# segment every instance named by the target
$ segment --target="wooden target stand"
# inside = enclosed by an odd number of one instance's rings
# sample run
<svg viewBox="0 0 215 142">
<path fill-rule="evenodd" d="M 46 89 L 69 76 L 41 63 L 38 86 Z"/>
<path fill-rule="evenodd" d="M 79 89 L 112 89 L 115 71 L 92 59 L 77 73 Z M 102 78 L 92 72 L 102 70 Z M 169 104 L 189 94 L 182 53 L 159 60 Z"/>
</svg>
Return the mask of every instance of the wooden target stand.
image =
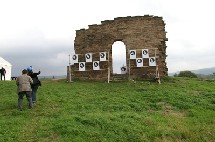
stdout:
<svg viewBox="0 0 215 142">
<path fill-rule="evenodd" d="M 160 85 L 161 83 L 159 73 L 159 69 L 157 64 L 156 67 L 156 74 L 155 81 L 159 83 Z"/>
</svg>

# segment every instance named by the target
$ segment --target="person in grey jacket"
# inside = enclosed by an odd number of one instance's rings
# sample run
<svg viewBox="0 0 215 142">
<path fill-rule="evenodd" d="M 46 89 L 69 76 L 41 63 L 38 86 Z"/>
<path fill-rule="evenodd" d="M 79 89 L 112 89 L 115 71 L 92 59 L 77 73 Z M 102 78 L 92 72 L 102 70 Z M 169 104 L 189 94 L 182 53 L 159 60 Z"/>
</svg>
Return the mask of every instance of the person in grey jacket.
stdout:
<svg viewBox="0 0 215 142">
<path fill-rule="evenodd" d="M 33 106 L 31 94 L 32 88 L 31 90 L 31 85 L 33 82 L 32 78 L 29 76 L 27 74 L 28 71 L 25 68 L 22 72 L 22 75 L 18 77 L 17 76 L 16 85 L 18 86 L 17 90 L 18 94 L 18 108 L 21 110 L 23 110 L 22 101 L 23 103 L 23 96 L 27 95 L 26 96 L 26 97 L 29 103 L 29 108 L 33 108 Z"/>
</svg>

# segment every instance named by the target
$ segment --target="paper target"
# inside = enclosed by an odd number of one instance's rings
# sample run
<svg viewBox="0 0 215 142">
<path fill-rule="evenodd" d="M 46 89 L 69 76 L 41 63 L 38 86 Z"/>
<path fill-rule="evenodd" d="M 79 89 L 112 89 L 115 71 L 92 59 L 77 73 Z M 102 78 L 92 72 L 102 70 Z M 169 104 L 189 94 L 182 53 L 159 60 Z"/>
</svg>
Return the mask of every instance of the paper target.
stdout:
<svg viewBox="0 0 215 142">
<path fill-rule="evenodd" d="M 124 67 L 121 67 L 121 74 L 126 74 L 127 73 L 127 69 L 126 66 L 122 66 Z"/>
<path fill-rule="evenodd" d="M 99 61 L 94 61 L 93 64 L 93 70 L 100 70 L 99 63 Z"/>
<path fill-rule="evenodd" d="M 85 62 L 79 62 L 79 71 L 85 71 Z"/>
<path fill-rule="evenodd" d="M 154 57 L 150 57 L 149 60 L 149 66 L 156 66 L 156 58 Z"/>
<path fill-rule="evenodd" d="M 73 54 L 72 60 L 73 58 L 73 63 L 78 63 L 78 55 L 76 54 L 74 56 Z"/>
<path fill-rule="evenodd" d="M 100 61 L 106 61 L 106 52 L 100 52 Z"/>
<path fill-rule="evenodd" d="M 149 58 L 149 54 L 148 49 L 142 49 L 142 58 Z"/>
<path fill-rule="evenodd" d="M 130 59 L 136 59 L 136 50 L 130 50 Z"/>
<path fill-rule="evenodd" d="M 86 63 L 87 62 L 92 62 L 92 53 L 89 53 L 85 54 Z"/>
<path fill-rule="evenodd" d="M 121 71 L 126 71 L 126 67 L 121 67 Z"/>
<path fill-rule="evenodd" d="M 136 62 L 137 67 L 143 67 L 143 59 L 142 58 L 138 58 L 137 57 Z"/>
</svg>

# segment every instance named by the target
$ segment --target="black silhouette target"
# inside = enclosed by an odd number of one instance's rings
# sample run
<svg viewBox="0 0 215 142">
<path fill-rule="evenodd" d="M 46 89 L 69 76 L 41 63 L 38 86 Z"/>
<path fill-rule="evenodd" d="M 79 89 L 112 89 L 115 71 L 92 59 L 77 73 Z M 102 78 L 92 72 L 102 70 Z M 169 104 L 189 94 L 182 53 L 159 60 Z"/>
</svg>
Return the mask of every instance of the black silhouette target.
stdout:
<svg viewBox="0 0 215 142">
<path fill-rule="evenodd" d="M 73 55 L 73 60 L 76 60 L 77 59 L 77 55 Z"/>
<path fill-rule="evenodd" d="M 99 65 L 99 63 L 98 62 L 94 62 L 94 67 L 98 67 Z"/>
<path fill-rule="evenodd" d="M 86 59 L 90 59 L 91 57 L 91 55 L 90 54 L 86 54 Z"/>
<path fill-rule="evenodd" d="M 84 68 L 85 67 L 84 63 L 80 63 L 79 67 L 80 65 L 80 68 Z"/>
<path fill-rule="evenodd" d="M 147 55 L 148 53 L 148 51 L 147 50 L 143 50 L 143 55 Z"/>
<path fill-rule="evenodd" d="M 135 55 L 135 51 L 130 51 L 130 55 Z"/>
<path fill-rule="evenodd" d="M 142 63 L 142 59 L 137 59 L 137 63 Z"/>
<path fill-rule="evenodd" d="M 155 59 L 154 58 L 150 58 L 150 62 L 153 63 L 155 62 Z"/>
<path fill-rule="evenodd" d="M 126 71 L 126 67 L 121 67 L 121 71 Z"/>
<path fill-rule="evenodd" d="M 100 53 L 100 57 L 103 58 L 105 58 L 105 53 Z"/>
</svg>

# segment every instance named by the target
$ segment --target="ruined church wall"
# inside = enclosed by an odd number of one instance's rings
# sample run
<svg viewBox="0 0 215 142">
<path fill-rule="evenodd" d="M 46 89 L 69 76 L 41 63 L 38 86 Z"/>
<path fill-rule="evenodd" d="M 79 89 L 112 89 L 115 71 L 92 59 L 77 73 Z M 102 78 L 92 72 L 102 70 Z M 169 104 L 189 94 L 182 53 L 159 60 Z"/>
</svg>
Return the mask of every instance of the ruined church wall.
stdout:
<svg viewBox="0 0 215 142">
<path fill-rule="evenodd" d="M 146 16 L 126 17 L 118 17 L 113 20 L 109 20 L 103 21 L 98 25 L 89 25 L 89 29 L 81 29 L 76 31 L 76 35 L 74 45 L 75 53 L 79 55 L 79 62 L 85 62 L 85 53 L 93 53 L 93 61 L 99 60 L 99 52 L 109 52 L 109 61 L 104 62 L 100 62 L 100 68 L 103 70 L 96 71 L 92 69 L 92 63 L 86 63 L 86 71 L 78 71 L 79 65 L 75 64 L 71 66 L 72 77 L 78 78 L 89 79 L 107 79 L 108 71 L 108 67 L 110 67 L 111 75 L 113 77 L 112 68 L 112 46 L 115 41 L 122 41 L 126 46 L 126 53 L 127 67 L 131 68 L 125 76 L 136 79 L 137 78 L 143 79 L 150 78 L 155 76 L 156 67 L 147 66 L 149 61 L 143 59 L 145 67 L 136 67 L 136 60 L 131 60 L 129 50 L 135 49 L 137 53 L 137 58 L 142 58 L 141 49 L 145 48 L 149 50 L 149 56 L 156 56 L 156 62 L 158 66 L 159 75 L 162 77 L 167 75 L 168 71 L 166 64 L 166 41 L 167 41 L 165 28 L 165 24 L 162 17 L 153 16 L 145 15 Z"/>
</svg>

